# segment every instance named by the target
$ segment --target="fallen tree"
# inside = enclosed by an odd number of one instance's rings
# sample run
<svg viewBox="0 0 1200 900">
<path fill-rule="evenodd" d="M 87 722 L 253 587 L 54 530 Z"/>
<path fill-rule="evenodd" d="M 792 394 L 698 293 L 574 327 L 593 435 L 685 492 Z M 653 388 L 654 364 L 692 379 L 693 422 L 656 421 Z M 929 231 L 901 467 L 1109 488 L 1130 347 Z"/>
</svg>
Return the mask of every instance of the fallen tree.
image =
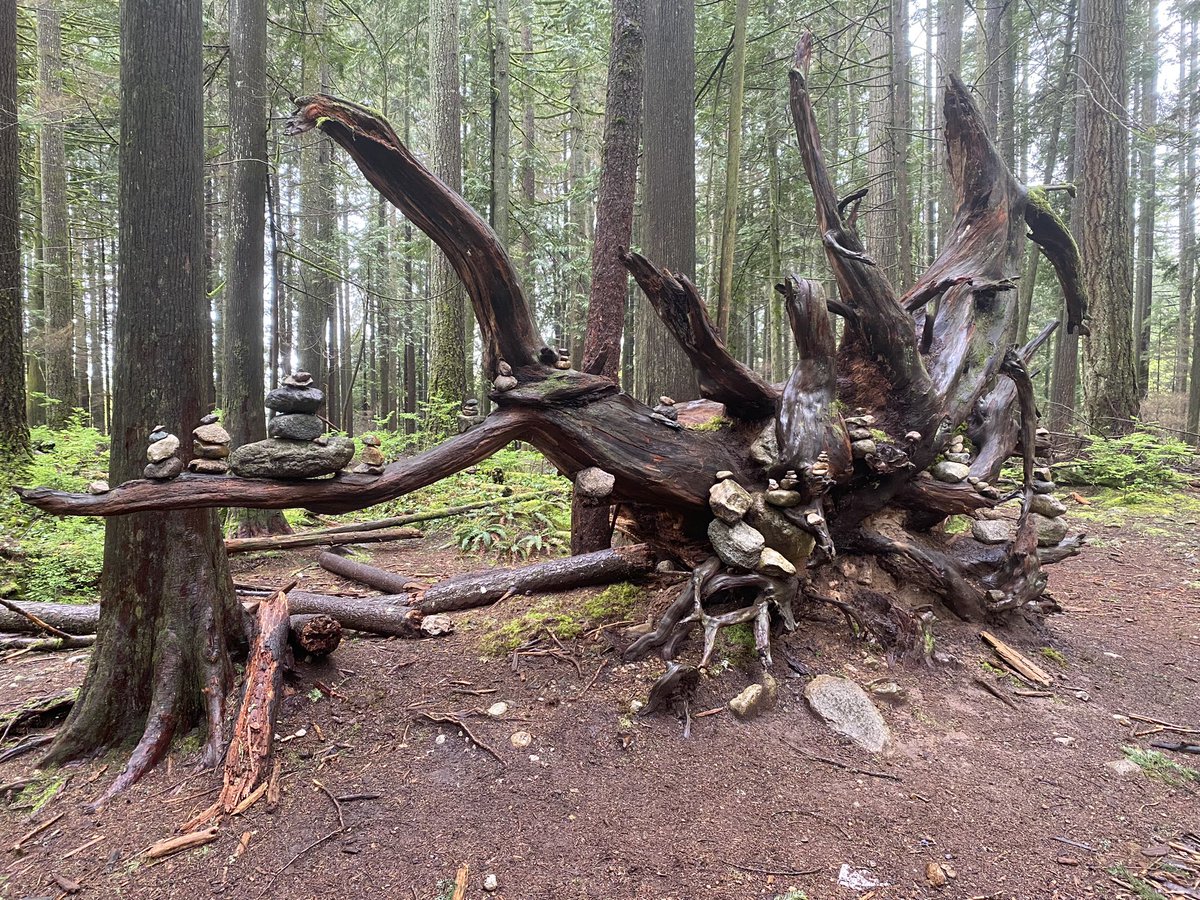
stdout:
<svg viewBox="0 0 1200 900">
<path fill-rule="evenodd" d="M 620 258 L 697 371 L 703 401 L 681 406 L 677 420 L 653 411 L 599 373 L 559 369 L 557 352 L 543 342 L 506 251 L 481 217 L 420 164 L 384 119 L 365 107 L 324 95 L 297 99 L 290 134 L 318 128 L 346 151 L 369 181 L 444 251 L 468 290 L 483 339 L 484 371 L 496 384 L 493 412 L 478 426 L 419 455 L 391 464 L 378 478 L 351 474 L 303 483 L 187 475 L 166 483 L 131 481 L 97 497 L 40 489 L 19 491 L 24 501 L 57 514 L 112 516 L 148 510 L 238 506 L 264 508 L 303 506 L 320 513 L 344 512 L 393 499 L 477 463 L 517 438 L 532 443 L 567 476 L 599 469 L 591 502 L 620 507 L 619 527 L 660 554 L 694 569 L 692 577 L 657 629 L 629 649 L 628 656 L 678 657 L 696 625 L 705 633 L 703 660 L 721 626 L 753 622 L 760 658 L 769 666 L 772 624 L 794 625 L 793 601 L 805 594 L 819 598 L 811 583 L 841 553 L 893 580 L 889 591 L 847 589 L 829 600 L 866 621 L 893 622 L 872 630 L 883 641 L 914 641 L 921 632 L 899 602 L 912 584 L 964 620 L 998 620 L 1038 609 L 1046 583 L 1029 513 L 1036 419 L 1026 361 L 1031 348 L 1012 349 L 1018 302 L 1013 280 L 1021 269 L 1027 232 L 1052 262 L 1066 298 L 1069 331 L 1083 334 L 1087 317 L 1076 246 L 1040 192 L 1019 183 L 998 156 L 966 85 L 951 75 L 945 93 L 945 140 L 957 208 L 941 255 L 909 291 L 900 297 L 865 251 L 854 224 L 861 189 L 840 200 L 824 161 L 807 80 L 810 40 L 800 42 L 790 75 L 791 109 L 826 258 L 838 285 L 838 298 L 826 300 L 817 283 L 789 277 L 781 286 L 800 361 L 784 386 L 772 385 L 730 355 L 716 335 L 696 286 L 633 251 Z M 1015 536 L 998 555 L 969 535 L 950 537 L 941 526 L 947 517 L 992 508 L 1005 498 L 991 487 L 1018 446 L 1023 459 L 1022 516 Z M 970 440 L 970 478 L 933 480 L 928 473 L 963 431 Z M 840 341 L 830 323 L 830 311 L 842 319 Z"/>
</svg>

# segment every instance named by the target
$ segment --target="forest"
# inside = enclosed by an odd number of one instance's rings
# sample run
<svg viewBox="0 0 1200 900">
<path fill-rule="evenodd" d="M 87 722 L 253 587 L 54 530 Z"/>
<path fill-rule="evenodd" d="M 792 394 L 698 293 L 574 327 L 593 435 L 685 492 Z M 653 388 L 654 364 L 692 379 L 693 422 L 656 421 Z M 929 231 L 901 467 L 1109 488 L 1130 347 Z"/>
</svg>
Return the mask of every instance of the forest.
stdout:
<svg viewBox="0 0 1200 900">
<path fill-rule="evenodd" d="M 0 679 L 0 896 L 306 896 L 353 889 L 416 897 L 1159 897 L 1200 897 L 1200 837 L 1187 811 L 1200 791 L 1200 558 L 1200 305 L 1197 301 L 1197 159 L 1200 155 L 1200 1 L 881 0 L 872 7 L 796 0 L 301 0 L 0 0 Z"/>
</svg>

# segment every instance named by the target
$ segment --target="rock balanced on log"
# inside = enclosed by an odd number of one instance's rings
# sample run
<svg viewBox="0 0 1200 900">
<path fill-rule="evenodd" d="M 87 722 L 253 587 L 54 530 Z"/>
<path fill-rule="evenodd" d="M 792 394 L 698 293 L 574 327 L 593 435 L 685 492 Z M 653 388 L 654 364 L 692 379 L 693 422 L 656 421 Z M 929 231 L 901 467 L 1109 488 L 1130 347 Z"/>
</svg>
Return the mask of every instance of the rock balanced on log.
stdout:
<svg viewBox="0 0 1200 900">
<path fill-rule="evenodd" d="M 336 473 L 350 462 L 354 454 L 354 441 L 347 438 L 325 435 L 325 421 L 317 414 L 324 403 L 325 395 L 314 383 L 310 373 L 301 371 L 285 378 L 282 384 L 267 394 L 265 405 L 276 413 L 270 421 L 266 440 L 246 444 L 233 451 L 229 464 L 234 474 L 248 478 L 272 478 L 294 480 L 312 479 Z"/>
</svg>

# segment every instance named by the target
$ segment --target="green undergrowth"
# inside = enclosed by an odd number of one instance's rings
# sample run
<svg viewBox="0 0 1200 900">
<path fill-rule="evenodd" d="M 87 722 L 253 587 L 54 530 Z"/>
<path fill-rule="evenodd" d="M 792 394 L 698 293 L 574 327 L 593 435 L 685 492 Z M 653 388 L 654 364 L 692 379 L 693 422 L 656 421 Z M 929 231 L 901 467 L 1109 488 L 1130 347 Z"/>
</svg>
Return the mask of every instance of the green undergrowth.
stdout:
<svg viewBox="0 0 1200 900">
<path fill-rule="evenodd" d="M 36 771 L 32 782 L 24 786 L 14 798 L 11 804 L 12 808 L 26 813 L 31 817 L 35 815 L 61 792 L 68 780 L 69 775 L 55 771 L 44 772 Z"/>
<path fill-rule="evenodd" d="M 1107 873 L 1117 881 L 1122 883 L 1140 900 L 1167 900 L 1164 894 L 1145 879 L 1133 873 L 1123 863 L 1106 868 Z"/>
<path fill-rule="evenodd" d="M 1189 469 L 1194 470 L 1199 462 L 1195 449 L 1167 433 L 1140 424 L 1128 434 L 1112 437 L 1090 436 L 1076 458 L 1053 466 L 1053 478 L 1060 484 L 1103 488 L 1116 493 L 1125 505 L 1155 504 L 1164 496 L 1179 492 L 1190 480 Z"/>
<path fill-rule="evenodd" d="M 644 597 L 645 591 L 638 586 L 619 582 L 583 599 L 576 597 L 546 597 L 537 601 L 525 612 L 496 623 L 485 630 L 480 642 L 481 649 L 486 655 L 497 656 L 513 651 L 544 630 L 561 640 L 570 640 L 581 636 L 590 630 L 605 624 L 626 619 Z"/>
<path fill-rule="evenodd" d="M 1125 757 L 1139 766 L 1147 776 L 1163 782 L 1174 787 L 1181 787 L 1200 783 L 1200 771 L 1176 762 L 1158 750 L 1147 750 L 1133 746 L 1125 746 L 1121 749 Z"/>
<path fill-rule="evenodd" d="M 5 463 L 0 471 L 0 543 L 5 544 L 0 557 L 0 588 L 6 597 L 36 601 L 95 602 L 103 551 L 104 523 L 98 518 L 52 516 L 21 503 L 11 490 L 12 486 L 44 486 L 66 491 L 84 491 L 89 482 L 106 478 L 108 463 L 108 439 L 86 423 L 81 413 L 63 429 L 55 432 L 40 426 L 30 432 L 35 450 L 31 459 L 17 464 Z"/>
</svg>

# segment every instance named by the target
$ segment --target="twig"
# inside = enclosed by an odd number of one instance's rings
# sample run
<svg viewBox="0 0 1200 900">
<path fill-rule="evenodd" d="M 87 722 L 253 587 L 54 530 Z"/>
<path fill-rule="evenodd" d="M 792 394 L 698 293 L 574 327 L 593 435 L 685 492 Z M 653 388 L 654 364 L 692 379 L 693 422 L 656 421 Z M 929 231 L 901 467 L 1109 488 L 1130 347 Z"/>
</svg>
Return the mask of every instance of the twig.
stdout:
<svg viewBox="0 0 1200 900">
<path fill-rule="evenodd" d="M 206 830 L 185 834 L 161 841 L 147 848 L 145 855 L 150 859 L 159 859 L 178 852 L 207 844 L 217 839 L 219 832 L 218 826 L 212 826 Z"/>
<path fill-rule="evenodd" d="M 857 774 L 894 781 L 901 782 L 902 778 L 894 774 L 859 768 L 835 759 L 812 754 L 798 747 L 785 738 L 781 738 L 782 742 L 795 752 L 808 759 L 829 765 Z"/>
<path fill-rule="evenodd" d="M 21 837 L 12 845 L 11 850 L 14 852 L 20 852 L 24 844 L 51 827 L 65 815 L 65 811 L 57 814 L 51 818 L 35 827 Z"/>
<path fill-rule="evenodd" d="M 63 855 L 62 860 L 66 860 L 91 847 L 105 839 L 105 835 L 100 835 Z"/>
<path fill-rule="evenodd" d="M 346 826 L 345 823 L 343 809 L 341 803 L 338 798 L 333 795 L 319 780 L 312 779 L 314 785 L 327 795 L 334 805 L 336 810 L 340 828 L 344 830 Z"/>
<path fill-rule="evenodd" d="M 1059 836 L 1052 836 L 1052 839 L 1058 842 L 1077 848 L 1085 850 L 1089 852 L 1100 852 L 1094 847 L 1084 843 L 1078 842 Z"/>
<path fill-rule="evenodd" d="M 973 683 L 980 687 L 1012 709 L 1017 709 L 1015 702 L 993 685 L 982 678 L 977 676 L 973 678 Z"/>
<path fill-rule="evenodd" d="M 35 615 L 3 597 L 0 597 L 0 604 L 11 611 L 23 617 L 40 629 L 52 635 L 62 638 L 71 638 L 71 635 L 45 622 Z"/>
<path fill-rule="evenodd" d="M 1162 729 L 1176 732 L 1182 734 L 1200 734 L 1200 728 L 1178 725 L 1162 720 L 1144 716 L 1132 714 L 1126 714 L 1129 719 L 1149 724 L 1158 726 Z"/>
<path fill-rule="evenodd" d="M 608 664 L 609 660 L 605 658 L 601 663 L 594 674 L 577 694 L 569 699 L 572 702 L 580 700 L 591 688 L 597 680 L 601 673 Z"/>
<path fill-rule="evenodd" d="M 345 828 L 340 828 L 330 832 L 314 841 L 298 852 L 273 874 L 257 897 L 261 897 L 267 894 L 270 889 L 279 876 L 289 868 L 300 858 L 311 850 L 324 843 L 343 832 Z"/>
<path fill-rule="evenodd" d="M 487 744 L 478 739 L 461 719 L 453 715 L 438 715 L 421 712 L 415 717 L 437 724 L 449 724 L 461 729 L 471 742 L 492 756 L 503 766 L 504 761 L 497 751 Z"/>
<path fill-rule="evenodd" d="M 795 876 L 803 876 L 815 874 L 823 870 L 819 868 L 807 870 L 791 870 L 774 868 L 770 869 L 766 869 L 737 863 L 732 861 L 724 860 L 717 860 L 720 862 L 733 868 L 750 873 L 756 874 L 782 876 L 788 877 Z"/>
</svg>

